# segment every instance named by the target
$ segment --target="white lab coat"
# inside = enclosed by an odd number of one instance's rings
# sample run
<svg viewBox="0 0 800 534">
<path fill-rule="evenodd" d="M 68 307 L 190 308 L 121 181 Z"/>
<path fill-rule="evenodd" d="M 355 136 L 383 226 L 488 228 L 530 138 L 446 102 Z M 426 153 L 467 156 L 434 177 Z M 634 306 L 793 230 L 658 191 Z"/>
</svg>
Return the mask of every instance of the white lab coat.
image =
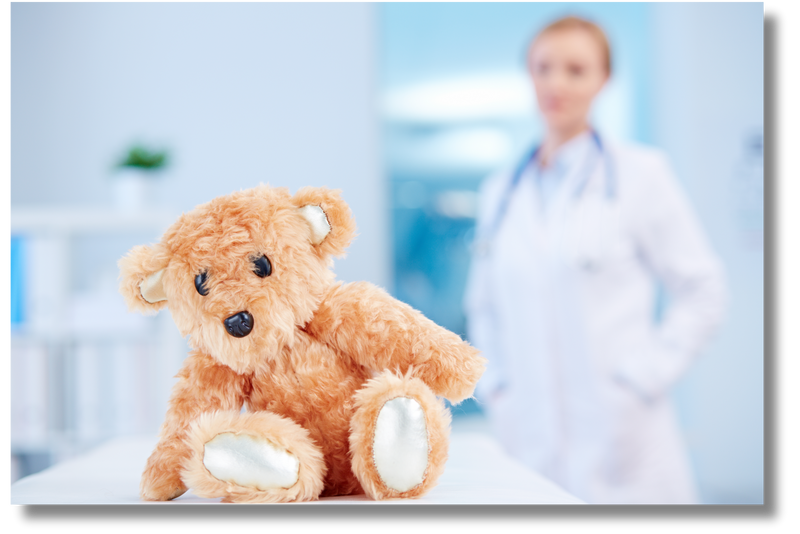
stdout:
<svg viewBox="0 0 800 534">
<path fill-rule="evenodd" d="M 465 299 L 469 338 L 489 360 L 486 373 L 478 385 L 477 397 L 488 413 L 498 437 L 511 454 L 589 503 L 691 503 L 697 500 L 688 459 L 668 392 L 696 355 L 722 317 L 726 301 L 723 271 L 663 154 L 651 148 L 605 143 L 605 151 L 610 155 L 617 189 L 612 201 L 606 195 L 606 166 L 594 165 L 581 197 L 574 196 L 586 155 L 582 153 L 544 211 L 530 173 L 516 187 L 502 223 L 486 251 L 474 254 Z M 481 188 L 477 236 L 485 236 L 511 179 L 510 171 L 490 177 Z M 670 297 L 661 321 L 655 322 L 658 279 Z M 598 150 L 586 135 L 583 150 Z"/>
</svg>

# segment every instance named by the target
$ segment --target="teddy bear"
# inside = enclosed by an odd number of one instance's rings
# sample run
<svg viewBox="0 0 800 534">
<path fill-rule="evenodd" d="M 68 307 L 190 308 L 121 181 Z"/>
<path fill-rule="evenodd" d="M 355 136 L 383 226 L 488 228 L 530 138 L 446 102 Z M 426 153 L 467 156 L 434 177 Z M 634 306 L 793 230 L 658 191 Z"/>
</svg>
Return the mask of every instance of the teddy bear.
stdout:
<svg viewBox="0 0 800 534">
<path fill-rule="evenodd" d="M 314 500 L 324 496 L 364 494 L 375 500 L 420 497 L 434 487 L 447 459 L 450 415 L 441 398 L 457 403 L 471 396 L 487 362 L 474 347 L 376 286 L 366 282 L 344 283 L 335 280 L 332 257 L 341 257 L 357 231 L 349 208 L 335 189 L 304 187 L 293 195 L 285 188 L 263 185 L 216 198 L 180 216 L 155 245 L 134 247 L 120 262 L 120 290 L 130 310 L 151 314 L 167 306 L 177 327 L 191 348 L 178 374 L 156 448 L 147 461 L 140 484 L 142 499 L 156 501 L 176 499 L 190 488 L 198 497 L 221 498 L 223 502 L 289 502 Z"/>
</svg>

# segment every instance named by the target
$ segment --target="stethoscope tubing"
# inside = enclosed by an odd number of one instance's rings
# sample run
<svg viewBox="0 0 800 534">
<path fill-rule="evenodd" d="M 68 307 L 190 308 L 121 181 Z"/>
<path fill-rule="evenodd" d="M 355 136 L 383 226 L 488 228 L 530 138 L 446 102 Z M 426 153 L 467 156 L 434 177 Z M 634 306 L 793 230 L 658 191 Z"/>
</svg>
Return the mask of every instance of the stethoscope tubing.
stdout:
<svg viewBox="0 0 800 534">
<path fill-rule="evenodd" d="M 536 159 L 541 149 L 541 145 L 537 145 L 518 164 L 501 198 L 491 223 L 486 234 L 482 237 L 481 241 L 484 245 L 484 252 L 488 254 L 488 245 L 496 236 L 505 218 L 514 192 L 518 186 L 529 164 Z M 596 130 L 590 129 L 591 136 L 598 149 L 600 156 L 604 161 L 606 167 L 605 194 L 608 201 L 614 200 L 616 193 L 616 183 L 612 159 L 599 135 Z M 574 200 L 580 199 L 591 175 L 591 166 L 584 171 L 574 192 Z"/>
</svg>

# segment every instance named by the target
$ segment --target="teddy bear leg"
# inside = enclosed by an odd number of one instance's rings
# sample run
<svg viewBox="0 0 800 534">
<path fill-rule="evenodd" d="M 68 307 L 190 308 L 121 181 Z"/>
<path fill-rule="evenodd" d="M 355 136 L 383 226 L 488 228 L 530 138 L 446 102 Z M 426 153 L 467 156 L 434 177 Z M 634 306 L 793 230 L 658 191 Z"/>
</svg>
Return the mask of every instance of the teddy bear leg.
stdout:
<svg viewBox="0 0 800 534">
<path fill-rule="evenodd" d="M 193 423 L 187 439 L 192 454 L 183 466 L 182 481 L 197 495 L 203 497 L 222 497 L 225 502 L 248 502 L 259 503 L 305 501 L 317 499 L 323 488 L 326 468 L 322 452 L 314 443 L 305 429 L 288 419 L 269 412 L 244 413 L 219 411 L 203 414 Z"/>
<path fill-rule="evenodd" d="M 397 376 L 387 371 L 367 383 L 355 396 L 355 412 L 351 421 L 350 448 L 352 455 L 352 469 L 368 496 L 377 500 L 393 498 L 415 498 L 427 493 L 436 483 L 443 470 L 447 456 L 447 448 L 451 416 L 445 406 L 419 378 Z"/>
</svg>

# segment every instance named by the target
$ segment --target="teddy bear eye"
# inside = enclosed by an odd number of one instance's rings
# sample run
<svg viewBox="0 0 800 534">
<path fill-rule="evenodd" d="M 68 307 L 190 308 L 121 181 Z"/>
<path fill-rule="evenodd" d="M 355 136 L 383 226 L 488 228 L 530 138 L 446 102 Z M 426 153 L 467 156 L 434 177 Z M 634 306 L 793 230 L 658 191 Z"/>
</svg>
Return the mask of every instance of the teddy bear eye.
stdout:
<svg viewBox="0 0 800 534">
<path fill-rule="evenodd" d="M 195 287 L 198 293 L 202 296 L 206 296 L 209 291 L 206 285 L 208 274 L 206 270 L 195 276 Z"/>
<path fill-rule="evenodd" d="M 269 260 L 265 255 L 262 255 L 253 261 L 254 269 L 253 267 L 253 272 L 260 277 L 264 278 L 271 275 L 272 269 L 271 264 Z"/>
</svg>

